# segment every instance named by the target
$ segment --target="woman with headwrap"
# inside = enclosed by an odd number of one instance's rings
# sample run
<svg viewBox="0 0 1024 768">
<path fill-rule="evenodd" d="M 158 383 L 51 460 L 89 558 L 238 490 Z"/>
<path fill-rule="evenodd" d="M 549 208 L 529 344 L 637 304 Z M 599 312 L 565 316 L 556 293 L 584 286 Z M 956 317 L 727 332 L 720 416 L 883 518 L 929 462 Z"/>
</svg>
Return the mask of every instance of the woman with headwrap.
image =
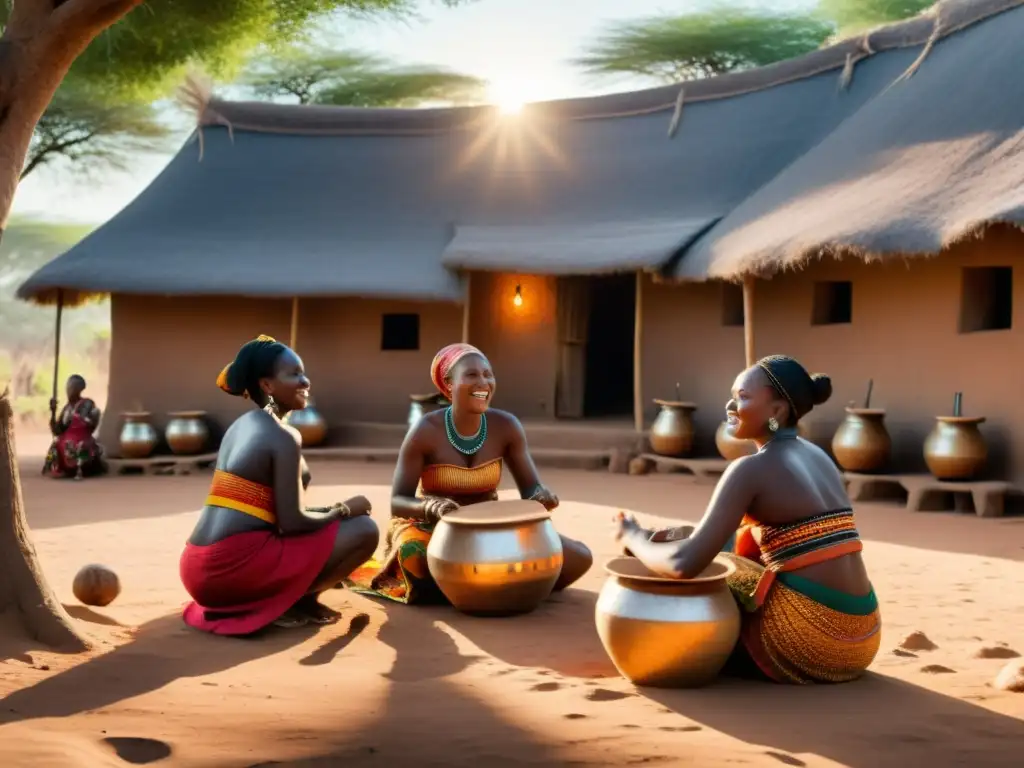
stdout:
<svg viewBox="0 0 1024 768">
<path fill-rule="evenodd" d="M 80 375 L 72 374 L 66 382 L 67 403 L 56 417 L 57 400 L 52 400 L 50 429 L 54 437 L 45 461 L 43 473 L 56 478 L 72 477 L 77 480 L 101 473 L 104 469 L 102 449 L 94 435 L 99 424 L 101 413 L 93 400 L 83 396 L 87 381 Z"/>
<path fill-rule="evenodd" d="M 288 412 L 307 407 L 310 385 L 301 360 L 290 348 L 265 335 L 243 345 L 233 362 L 223 370 L 216 383 L 224 392 L 251 400 L 258 408 L 241 416 L 227 429 L 220 446 L 212 486 L 199 520 L 180 559 L 181 581 L 193 600 L 184 609 L 184 622 L 195 628 L 222 635 L 248 635 L 272 624 L 288 628 L 336 620 L 338 615 L 318 602 L 319 593 L 337 584 L 375 551 L 380 533 L 369 516 L 370 502 L 361 495 L 329 508 L 305 509 L 302 499 L 310 478 L 301 455 L 301 436 L 281 420 Z"/>
<path fill-rule="evenodd" d="M 736 533 L 735 551 L 726 555 L 737 568 L 727 581 L 743 611 L 741 640 L 732 660 L 733 669 L 756 673 L 776 682 L 798 684 L 844 682 L 859 678 L 876 657 L 880 642 L 880 617 L 877 600 L 861 556 L 862 545 L 841 474 L 826 452 L 797 436 L 797 421 L 832 395 L 831 380 L 823 374 L 810 375 L 794 358 L 771 355 L 738 375 L 726 407 L 728 430 L 735 439 L 755 441 L 757 453 L 734 461 L 722 476 L 701 522 L 691 531 L 678 529 L 682 536 L 652 534 L 630 517 L 618 515 L 616 538 L 649 568 L 661 574 L 690 579 L 706 569 Z"/>
<path fill-rule="evenodd" d="M 510 470 L 522 498 L 540 501 L 549 511 L 558 507 L 558 498 L 542 484 L 529 452 L 523 427 L 513 414 L 489 408 L 497 385 L 492 367 L 482 352 L 471 345 L 459 343 L 446 346 L 434 357 L 429 374 L 436 388 L 451 404 L 448 408 L 425 415 L 408 434 L 401 449 L 393 481 L 392 517 L 386 538 L 385 563 L 369 562 L 350 579 L 356 589 L 405 603 L 443 599 L 427 568 L 426 548 L 435 524 L 446 514 L 465 505 L 496 499 L 504 465 Z M 582 576 L 592 565 L 592 555 L 585 545 L 562 536 L 564 563 L 555 590 L 564 589 Z"/>
</svg>

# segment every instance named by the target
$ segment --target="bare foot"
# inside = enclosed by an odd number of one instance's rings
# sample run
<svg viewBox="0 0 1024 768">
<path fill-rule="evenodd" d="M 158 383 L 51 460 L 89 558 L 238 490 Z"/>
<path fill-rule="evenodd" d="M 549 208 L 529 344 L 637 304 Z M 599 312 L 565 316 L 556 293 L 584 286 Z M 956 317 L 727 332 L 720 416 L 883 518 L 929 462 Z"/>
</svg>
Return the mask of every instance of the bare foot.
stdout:
<svg viewBox="0 0 1024 768">
<path fill-rule="evenodd" d="M 294 610 L 306 618 L 309 622 L 320 625 L 332 624 L 336 622 L 340 619 L 340 613 L 320 603 L 317 595 L 306 595 L 296 603 Z"/>
<path fill-rule="evenodd" d="M 286 611 L 283 615 L 273 622 L 273 626 L 286 629 L 293 629 L 306 626 L 309 622 L 309 617 L 293 608 Z"/>
</svg>

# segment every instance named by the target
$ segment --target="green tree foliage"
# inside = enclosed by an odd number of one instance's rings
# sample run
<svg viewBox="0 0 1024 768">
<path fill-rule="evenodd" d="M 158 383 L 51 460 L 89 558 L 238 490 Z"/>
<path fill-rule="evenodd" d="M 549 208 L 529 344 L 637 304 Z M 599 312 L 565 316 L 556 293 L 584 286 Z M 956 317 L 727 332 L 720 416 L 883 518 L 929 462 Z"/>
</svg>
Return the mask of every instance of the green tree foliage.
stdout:
<svg viewBox="0 0 1024 768">
<path fill-rule="evenodd" d="M 155 106 L 149 104 L 111 99 L 101 87 L 73 76 L 66 78 L 37 124 L 21 176 L 22 180 L 36 169 L 61 158 L 71 161 L 73 170 L 84 170 L 99 164 L 125 169 L 130 157 L 139 152 L 159 150 L 167 145 L 171 132 L 167 125 L 159 120 Z"/>
<path fill-rule="evenodd" d="M 677 16 L 653 18 L 615 25 L 591 45 L 577 63 L 590 73 L 606 75 L 641 75 L 669 82 L 709 77 L 732 71 L 762 66 L 801 55 L 816 49 L 836 31 L 832 23 L 811 13 L 783 13 L 721 6 L 712 9 Z"/>
<path fill-rule="evenodd" d="M 917 15 L 934 5 L 936 0 L 820 0 L 819 9 L 821 16 L 835 21 L 842 36 L 864 31 L 873 27 L 906 19 Z"/>
<path fill-rule="evenodd" d="M 254 58 L 246 68 L 239 82 L 250 90 L 259 98 L 272 100 L 284 97 L 295 100 L 302 104 L 324 104 L 369 107 L 374 106 L 408 107 L 430 102 L 465 103 L 481 99 L 485 84 L 479 79 L 441 69 L 425 67 L 394 67 L 379 58 L 359 52 L 337 51 L 315 46 L 293 45 Z"/>
</svg>

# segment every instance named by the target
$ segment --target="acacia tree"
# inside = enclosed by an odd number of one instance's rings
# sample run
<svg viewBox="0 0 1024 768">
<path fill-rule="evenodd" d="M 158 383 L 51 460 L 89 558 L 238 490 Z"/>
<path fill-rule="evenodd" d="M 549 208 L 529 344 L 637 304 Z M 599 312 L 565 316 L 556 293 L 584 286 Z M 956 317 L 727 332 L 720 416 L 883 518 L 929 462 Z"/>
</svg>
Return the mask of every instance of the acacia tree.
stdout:
<svg viewBox="0 0 1024 768">
<path fill-rule="evenodd" d="M 675 16 L 653 18 L 615 25 L 593 43 L 576 63 L 591 73 L 604 75 L 627 74 L 645 76 L 668 82 L 710 77 L 732 71 L 762 66 L 816 50 L 836 30 L 832 23 L 811 13 L 785 13 L 739 8 L 720 7 L 709 10 Z"/>
<path fill-rule="evenodd" d="M 73 64 L 76 76 L 104 83 L 109 95 L 137 98 L 158 93 L 192 61 L 201 61 L 213 72 L 227 69 L 262 41 L 291 39 L 312 19 L 331 11 L 409 10 L 414 0 L 151 0 L 136 12 L 143 0 L 9 0 L 0 5 L 0 162 L 0 237 L 6 224 L 36 126 Z M 11 408 L 6 388 L 0 390 L 0 615 L 10 618 L 37 640 L 70 650 L 86 648 L 87 640 L 79 634 L 47 584 L 38 565 L 25 520 L 15 451 Z M 457 0 L 440 0 L 451 5 Z"/>
<path fill-rule="evenodd" d="M 36 126 L 19 180 L 23 180 L 36 169 L 62 157 L 71 161 L 76 170 L 87 168 L 98 162 L 123 169 L 129 157 L 140 152 L 159 150 L 172 134 L 168 126 L 159 120 L 154 104 L 114 100 L 103 93 L 101 88 L 75 77 L 68 77 L 62 84 Z"/>
<path fill-rule="evenodd" d="M 380 58 L 356 51 L 338 51 L 316 46 L 294 45 L 251 59 L 238 82 L 262 99 L 291 98 L 302 104 L 323 104 L 366 107 L 379 106 L 403 107 L 416 106 L 425 102 L 465 103 L 481 99 L 485 83 L 471 76 L 431 67 L 393 67 Z"/>
<path fill-rule="evenodd" d="M 937 0 L 820 0 L 819 7 L 820 14 L 824 17 L 832 20 L 837 24 L 841 36 L 861 32 L 875 26 L 894 22 L 909 18 L 919 14 L 934 5 Z"/>
</svg>

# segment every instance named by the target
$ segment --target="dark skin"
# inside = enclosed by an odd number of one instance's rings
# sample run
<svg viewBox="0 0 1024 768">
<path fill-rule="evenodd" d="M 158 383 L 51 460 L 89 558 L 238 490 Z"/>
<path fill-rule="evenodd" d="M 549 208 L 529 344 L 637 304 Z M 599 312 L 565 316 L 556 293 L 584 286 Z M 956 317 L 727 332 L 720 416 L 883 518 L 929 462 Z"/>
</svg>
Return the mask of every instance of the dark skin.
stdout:
<svg viewBox="0 0 1024 768">
<path fill-rule="evenodd" d="M 67 405 L 60 418 L 56 417 L 57 402 L 54 398 L 50 400 L 51 418 L 50 426 L 52 434 L 58 435 L 64 432 L 68 425 L 63 418 L 65 412 L 72 412 L 84 400 L 83 395 L 86 385 L 85 379 L 78 375 L 71 375 L 66 383 Z M 89 401 L 91 407 L 85 408 L 79 414 L 89 427 L 90 434 L 94 433 L 98 426 L 100 418 L 100 411 Z"/>
<path fill-rule="evenodd" d="M 274 414 L 263 408 L 245 414 L 235 421 L 224 435 L 218 455 L 216 468 L 273 488 L 277 531 L 284 536 L 307 534 L 320 529 L 336 520 L 340 522 L 332 551 L 305 598 L 276 623 L 280 626 L 298 626 L 309 622 L 328 623 L 338 615 L 318 602 L 318 594 L 335 585 L 376 552 L 379 536 L 377 526 L 368 516 L 371 510 L 370 502 L 363 496 L 354 497 L 335 507 L 311 512 L 304 504 L 304 493 L 311 477 L 301 455 L 301 435 L 281 420 L 289 411 L 305 408 L 308 402 L 310 383 L 300 358 L 289 348 L 276 359 L 272 374 L 260 380 L 261 398 L 256 405 L 264 406 L 271 396 L 277 406 Z M 210 545 L 235 534 L 276 527 L 253 516 L 221 507 L 205 506 L 188 542 L 200 546 Z"/>
<path fill-rule="evenodd" d="M 788 434 L 778 438 L 768 427 L 769 418 L 774 417 L 780 425 L 795 426 L 788 403 L 771 387 L 763 370 L 755 366 L 741 373 L 734 383 L 733 395 L 726 407 L 728 428 L 734 438 L 753 440 L 759 449 L 757 453 L 734 461 L 720 479 L 702 520 L 683 541 L 651 541 L 652 532 L 641 527 L 633 518 L 620 514 L 616 520 L 616 538 L 649 568 L 658 573 L 677 578 L 693 578 L 707 568 L 738 528 L 745 514 L 766 525 L 782 525 L 801 521 L 823 512 L 851 506 L 841 475 L 828 455 L 813 443 Z M 836 559 L 796 570 L 802 577 L 851 595 L 865 595 L 871 592 L 871 584 L 860 553 L 852 553 Z"/>
<path fill-rule="evenodd" d="M 488 408 L 497 386 L 493 370 L 488 360 L 480 355 L 468 355 L 458 362 L 449 377 L 454 424 L 460 435 L 473 435 L 479 430 L 482 416 L 486 412 L 488 430 L 486 442 L 476 454 L 464 455 L 451 446 L 446 433 L 443 410 L 427 414 L 406 437 L 399 456 L 392 487 L 392 517 L 432 521 L 460 507 L 455 499 L 432 497 L 424 499 L 415 496 L 424 469 L 429 465 L 444 464 L 473 468 L 501 458 L 512 474 L 522 498 L 534 498 L 550 511 L 558 507 L 558 498 L 541 484 L 537 470 L 529 453 L 525 433 L 518 419 L 510 413 Z M 564 555 L 563 569 L 554 590 L 564 589 L 584 575 L 594 562 L 591 552 L 583 543 L 561 536 Z M 464 504 L 487 499 L 464 500 Z"/>
</svg>

